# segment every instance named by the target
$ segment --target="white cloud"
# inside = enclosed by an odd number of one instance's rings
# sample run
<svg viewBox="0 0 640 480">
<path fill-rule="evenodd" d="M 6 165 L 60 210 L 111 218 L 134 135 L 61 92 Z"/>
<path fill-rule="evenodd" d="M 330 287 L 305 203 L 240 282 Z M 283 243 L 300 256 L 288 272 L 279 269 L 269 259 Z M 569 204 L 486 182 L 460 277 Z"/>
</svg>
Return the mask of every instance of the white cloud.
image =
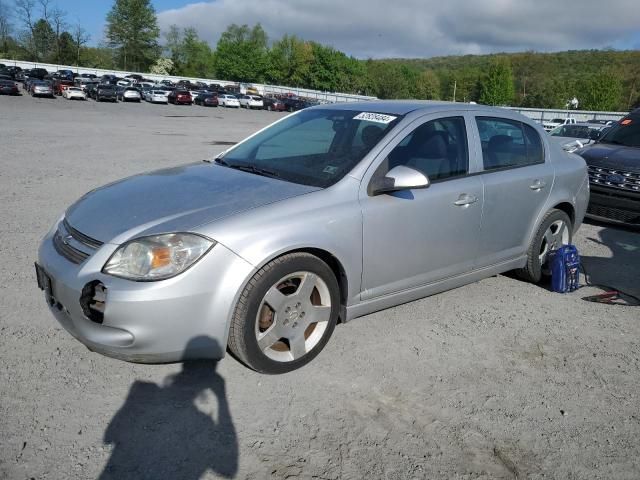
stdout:
<svg viewBox="0 0 640 480">
<path fill-rule="evenodd" d="M 531 50 L 546 51 L 593 48 L 639 43 L 640 10 L 636 0 L 583 0 L 579 1 L 553 0 L 402 0 L 396 3 L 385 0 L 218 0 L 190 4 L 181 8 L 158 12 L 160 27 L 165 30 L 171 25 L 196 28 L 201 37 L 215 45 L 220 35 L 230 23 L 253 25 L 259 21 L 273 41 L 286 33 L 323 43 L 360 58 L 403 57 L 427 57 L 439 55 Z"/>
</svg>

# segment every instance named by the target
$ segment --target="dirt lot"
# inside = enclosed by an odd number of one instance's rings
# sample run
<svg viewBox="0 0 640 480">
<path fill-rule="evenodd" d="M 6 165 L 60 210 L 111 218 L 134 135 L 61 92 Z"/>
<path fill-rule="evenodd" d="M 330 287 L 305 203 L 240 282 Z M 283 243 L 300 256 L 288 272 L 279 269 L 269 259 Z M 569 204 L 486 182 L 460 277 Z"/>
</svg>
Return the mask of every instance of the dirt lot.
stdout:
<svg viewBox="0 0 640 480">
<path fill-rule="evenodd" d="M 307 367 L 282 377 L 253 374 L 229 356 L 218 364 L 149 366 L 128 364 L 92 353 L 64 332 L 49 313 L 34 278 L 33 263 L 41 236 L 71 202 L 91 188 L 133 173 L 208 158 L 224 148 L 218 142 L 237 141 L 282 114 L 142 104 L 104 104 L 24 97 L 0 97 L 0 338 L 0 479 L 196 479 L 200 478 L 281 479 L 484 479 L 636 479 L 640 477 L 640 308 L 598 305 L 580 299 L 593 288 L 562 296 L 503 275 L 340 325 L 323 353 Z M 594 279 L 640 295 L 640 233 L 585 223 L 575 240 Z"/>
</svg>

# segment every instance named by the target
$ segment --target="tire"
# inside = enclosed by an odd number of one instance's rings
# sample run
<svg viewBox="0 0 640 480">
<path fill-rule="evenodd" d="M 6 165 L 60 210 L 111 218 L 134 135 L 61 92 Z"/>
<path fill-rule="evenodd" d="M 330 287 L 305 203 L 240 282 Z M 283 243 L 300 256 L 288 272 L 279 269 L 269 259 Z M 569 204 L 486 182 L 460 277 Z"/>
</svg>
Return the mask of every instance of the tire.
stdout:
<svg viewBox="0 0 640 480">
<path fill-rule="evenodd" d="M 317 356 L 327 343 L 335 327 L 339 313 L 340 296 L 338 283 L 331 269 L 322 260 L 308 253 L 299 252 L 284 255 L 267 264 L 256 273 L 247 284 L 239 298 L 230 326 L 228 347 L 233 355 L 252 370 L 268 374 L 281 374 L 300 368 Z"/>
<path fill-rule="evenodd" d="M 551 209 L 543 218 L 537 230 L 527 251 L 527 262 L 524 268 L 514 271 L 520 278 L 533 283 L 538 283 L 551 274 L 547 267 L 548 257 L 548 252 L 561 246 L 566 244 L 570 244 L 572 240 L 572 224 L 570 218 L 565 212 L 555 209 Z"/>
</svg>

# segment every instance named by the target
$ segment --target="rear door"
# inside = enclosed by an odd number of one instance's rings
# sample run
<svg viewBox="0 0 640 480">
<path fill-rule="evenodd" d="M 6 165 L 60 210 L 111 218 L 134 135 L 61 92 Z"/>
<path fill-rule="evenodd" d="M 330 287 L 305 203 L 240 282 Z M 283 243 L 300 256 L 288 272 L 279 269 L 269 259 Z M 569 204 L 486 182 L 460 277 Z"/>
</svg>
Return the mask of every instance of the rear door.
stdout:
<svg viewBox="0 0 640 480">
<path fill-rule="evenodd" d="M 496 117 L 476 116 L 475 124 L 482 149 L 482 172 L 481 177 L 484 188 L 484 202 L 481 237 L 479 242 L 478 263 L 479 267 L 497 264 L 523 255 L 528 247 L 529 237 L 537 219 L 540 215 L 551 190 L 554 179 L 554 172 L 541 138 L 537 130 L 525 123 L 510 119 Z"/>
</svg>

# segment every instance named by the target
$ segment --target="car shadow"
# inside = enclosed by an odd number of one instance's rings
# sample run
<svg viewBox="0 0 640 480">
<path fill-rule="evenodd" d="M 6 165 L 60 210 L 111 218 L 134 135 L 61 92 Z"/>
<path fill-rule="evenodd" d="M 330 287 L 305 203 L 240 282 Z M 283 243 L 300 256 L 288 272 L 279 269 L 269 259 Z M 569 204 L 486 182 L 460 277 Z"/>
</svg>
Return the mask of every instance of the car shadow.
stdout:
<svg viewBox="0 0 640 480">
<path fill-rule="evenodd" d="M 598 231 L 597 236 L 588 236 L 586 240 L 603 246 L 609 249 L 612 256 L 608 258 L 601 256 L 590 256 L 586 255 L 581 257 L 583 266 L 590 284 L 599 285 L 612 288 L 636 296 L 640 296 L 640 275 L 638 271 L 640 267 L 640 235 L 633 229 L 617 228 L 594 222 L 589 222 L 604 228 Z"/>
<path fill-rule="evenodd" d="M 163 478 L 172 479 L 197 480 L 210 470 L 225 478 L 233 478 L 238 471 L 238 443 L 226 396 L 225 381 L 216 371 L 217 361 L 185 361 L 180 372 L 166 378 L 162 386 L 151 382 L 137 381 L 132 385 L 125 402 L 109 423 L 104 435 L 104 443 L 113 445 L 112 455 L 98 479 L 103 480 L 155 480 Z M 201 347 L 205 338 L 213 349 L 219 350 L 217 342 L 207 337 L 196 337 L 196 344 Z"/>
</svg>

